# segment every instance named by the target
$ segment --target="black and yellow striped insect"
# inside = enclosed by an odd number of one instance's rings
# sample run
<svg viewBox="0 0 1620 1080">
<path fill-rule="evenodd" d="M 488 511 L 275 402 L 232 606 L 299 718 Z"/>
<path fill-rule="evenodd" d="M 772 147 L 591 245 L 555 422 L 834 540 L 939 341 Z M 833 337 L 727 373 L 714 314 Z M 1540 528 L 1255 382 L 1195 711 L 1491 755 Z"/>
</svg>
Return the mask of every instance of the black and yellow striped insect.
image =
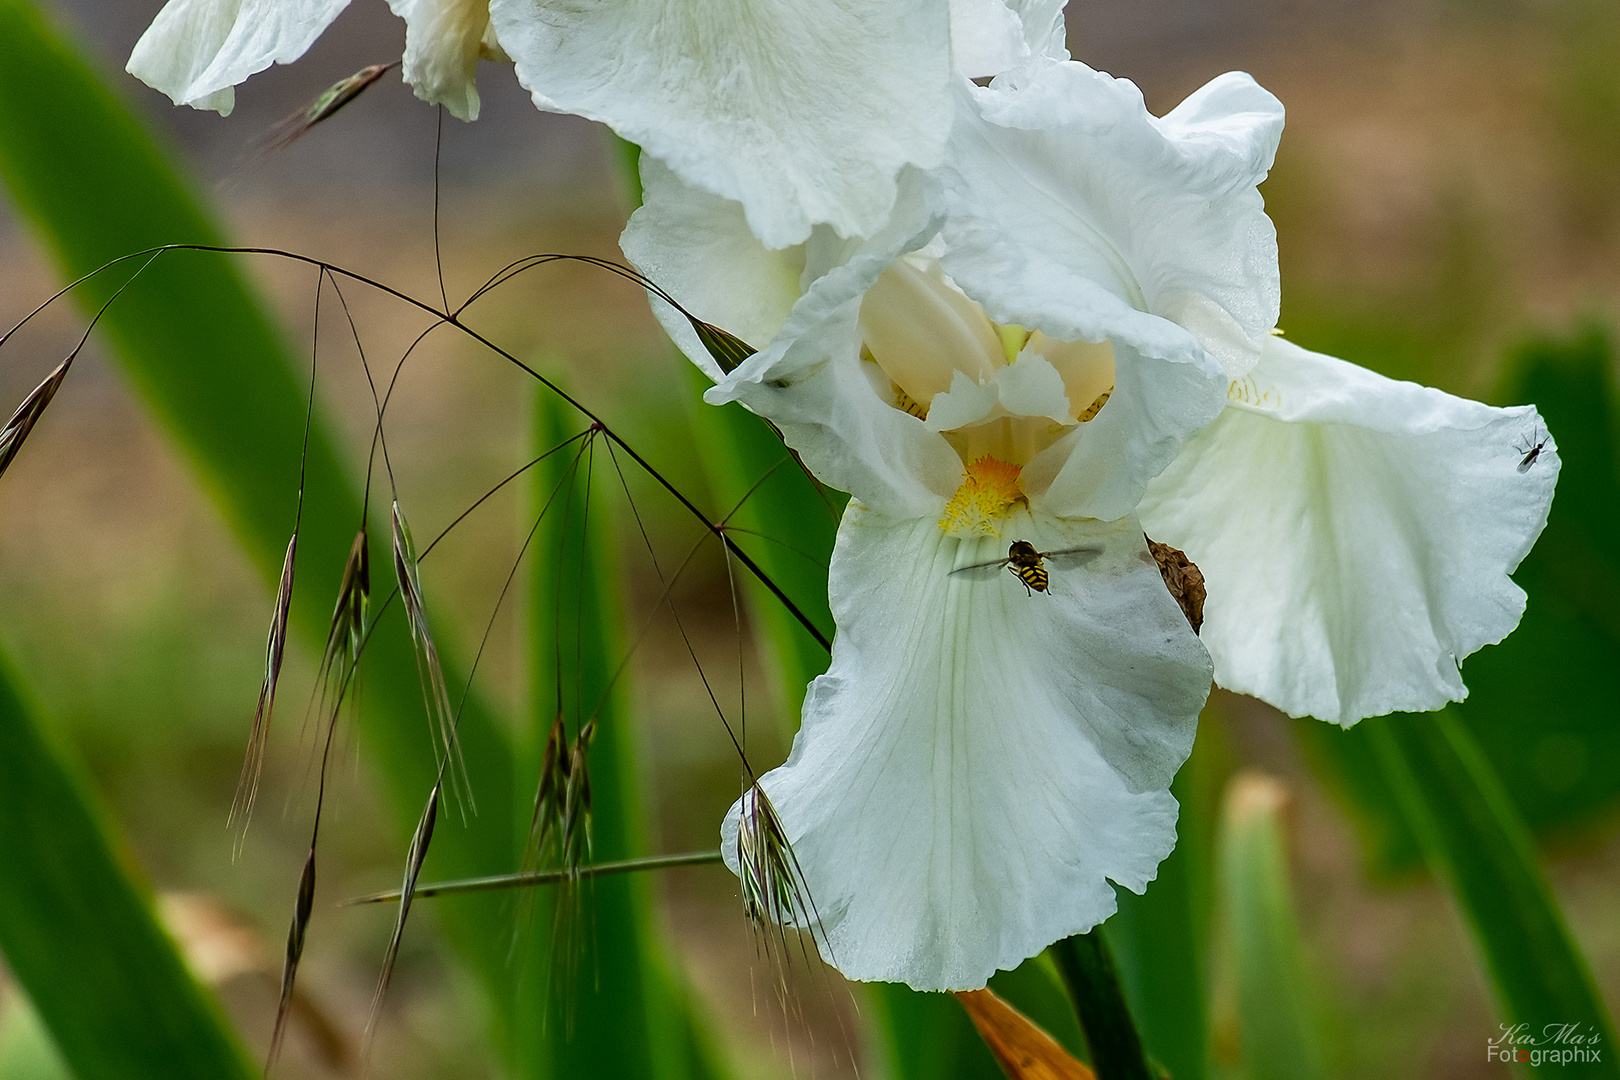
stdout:
<svg viewBox="0 0 1620 1080">
<path fill-rule="evenodd" d="M 1042 552 L 1026 541 L 1016 540 L 1009 546 L 1009 555 L 1005 558 L 959 567 L 951 571 L 951 575 L 967 575 L 973 577 L 990 577 L 1005 567 L 1021 580 L 1030 596 L 1036 591 L 1047 593 L 1049 586 L 1049 574 L 1044 562 L 1050 560 L 1054 566 L 1077 565 L 1101 553 L 1101 546 L 1088 546 Z"/>
</svg>

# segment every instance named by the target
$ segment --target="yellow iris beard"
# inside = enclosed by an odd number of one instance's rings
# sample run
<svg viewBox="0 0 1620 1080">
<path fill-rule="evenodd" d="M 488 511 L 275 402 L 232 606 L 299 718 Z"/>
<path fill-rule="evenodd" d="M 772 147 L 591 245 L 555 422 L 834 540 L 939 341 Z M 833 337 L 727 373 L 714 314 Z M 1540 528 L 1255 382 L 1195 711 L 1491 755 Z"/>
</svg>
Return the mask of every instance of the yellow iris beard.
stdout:
<svg viewBox="0 0 1620 1080">
<path fill-rule="evenodd" d="M 950 536 L 1001 536 L 997 522 L 1026 500 L 1019 485 L 1020 467 L 989 456 L 983 456 L 967 464 L 964 480 L 947 505 L 939 523 L 941 530 Z"/>
</svg>

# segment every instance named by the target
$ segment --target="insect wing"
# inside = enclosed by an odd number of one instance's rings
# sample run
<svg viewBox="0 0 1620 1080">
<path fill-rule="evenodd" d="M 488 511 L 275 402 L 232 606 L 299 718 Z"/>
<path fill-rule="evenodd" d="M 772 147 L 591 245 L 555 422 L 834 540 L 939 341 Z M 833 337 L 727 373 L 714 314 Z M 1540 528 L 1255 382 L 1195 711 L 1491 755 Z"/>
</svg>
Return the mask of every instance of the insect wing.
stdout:
<svg viewBox="0 0 1620 1080">
<path fill-rule="evenodd" d="M 1070 568 L 1082 565 L 1091 561 L 1103 552 L 1102 546 L 1090 545 L 1040 553 L 1042 558 L 1049 562 L 1053 568 Z"/>
<path fill-rule="evenodd" d="M 950 577 L 959 575 L 974 579 L 988 579 L 993 577 L 1009 564 L 1010 558 L 1003 558 L 995 560 L 972 564 L 950 570 Z"/>
</svg>

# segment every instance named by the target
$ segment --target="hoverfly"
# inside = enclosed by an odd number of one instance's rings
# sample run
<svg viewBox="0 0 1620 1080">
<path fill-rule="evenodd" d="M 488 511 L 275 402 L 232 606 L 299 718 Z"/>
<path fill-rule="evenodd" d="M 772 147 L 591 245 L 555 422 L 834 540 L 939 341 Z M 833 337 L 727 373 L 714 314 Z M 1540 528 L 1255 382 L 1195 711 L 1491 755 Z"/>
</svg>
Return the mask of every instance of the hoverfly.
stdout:
<svg viewBox="0 0 1620 1080">
<path fill-rule="evenodd" d="M 1536 442 L 1535 436 L 1540 434 L 1538 427 L 1532 437 L 1522 446 L 1516 444 L 1514 448 L 1524 456 L 1516 468 L 1519 473 L 1526 473 L 1537 461 L 1543 449 L 1550 440 L 1550 434 Z"/>
<path fill-rule="evenodd" d="M 1018 540 L 1010 544 L 1008 557 L 959 567 L 950 571 L 951 575 L 966 574 L 976 577 L 989 577 L 1005 567 L 1021 580 L 1030 596 L 1035 591 L 1048 592 L 1049 575 L 1043 561 L 1051 559 L 1054 565 L 1077 564 L 1101 553 L 1103 548 L 1096 545 L 1041 552 L 1027 541 Z"/>
</svg>

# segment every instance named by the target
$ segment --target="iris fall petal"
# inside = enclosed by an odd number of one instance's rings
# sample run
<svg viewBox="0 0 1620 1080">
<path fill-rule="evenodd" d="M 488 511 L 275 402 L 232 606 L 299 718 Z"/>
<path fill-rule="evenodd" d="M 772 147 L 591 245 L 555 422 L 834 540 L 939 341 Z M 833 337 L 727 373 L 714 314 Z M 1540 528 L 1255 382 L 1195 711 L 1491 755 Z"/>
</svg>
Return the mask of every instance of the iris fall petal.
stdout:
<svg viewBox="0 0 1620 1080">
<path fill-rule="evenodd" d="M 1177 806 L 1167 784 L 1191 748 L 1196 717 L 1209 689 L 1208 658 L 1167 592 L 1134 518 L 1111 523 L 1065 521 L 1024 513 L 1008 527 L 1045 551 L 1094 544 L 1100 551 L 1081 566 L 1051 569 L 1051 593 L 1030 595 L 1013 574 L 951 575 L 953 567 L 1006 554 L 1004 543 L 946 538 L 932 520 L 897 520 L 852 504 L 841 527 L 831 570 L 831 601 L 839 629 L 831 669 L 812 685 L 791 757 L 761 780 L 787 828 L 821 923 L 828 959 L 850 978 L 903 981 L 926 990 L 980 988 L 997 968 L 1011 968 L 1056 939 L 1092 928 L 1116 908 L 1110 880 L 1140 893 L 1174 843 Z M 736 806 L 724 826 L 726 856 L 735 863 Z"/>
<path fill-rule="evenodd" d="M 1529 441 L 1547 432 L 1533 407 L 1495 408 L 1382 376 L 1277 338 L 1268 345 L 1259 367 L 1231 387 L 1231 405 L 1218 420 L 1189 439 L 1180 457 L 1151 486 L 1139 512 L 1152 536 L 1183 549 L 1204 573 L 1208 594 L 1203 632 L 1221 686 L 1260 697 L 1292 715 L 1311 715 L 1343 725 L 1392 711 L 1429 711 L 1467 694 L 1458 667 L 1465 656 L 1508 635 L 1524 612 L 1525 596 L 1509 577 L 1545 525 L 1558 469 L 1556 446 L 1549 440 L 1532 467 L 1519 470 Z"/>
</svg>

